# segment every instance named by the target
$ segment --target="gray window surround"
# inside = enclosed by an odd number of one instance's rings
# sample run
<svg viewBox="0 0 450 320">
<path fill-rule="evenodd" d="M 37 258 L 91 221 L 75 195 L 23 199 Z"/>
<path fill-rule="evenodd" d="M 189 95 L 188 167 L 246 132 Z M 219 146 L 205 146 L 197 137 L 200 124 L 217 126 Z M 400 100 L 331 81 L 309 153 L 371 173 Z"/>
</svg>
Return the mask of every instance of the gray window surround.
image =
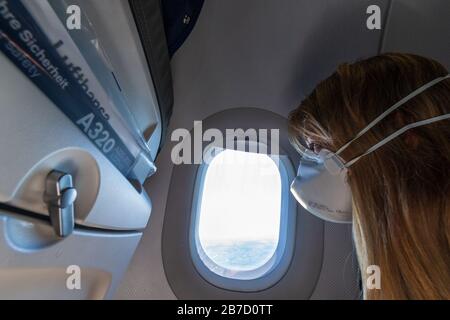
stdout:
<svg viewBox="0 0 450 320">
<path fill-rule="evenodd" d="M 294 297 L 298 299 L 307 299 L 311 297 L 317 283 L 322 266 L 324 238 L 324 222 L 309 214 L 297 205 L 297 214 L 295 226 L 295 243 L 292 258 L 286 271 L 283 276 L 268 287 L 258 291 L 248 292 L 224 289 L 214 285 L 203 278 L 196 268 L 191 256 L 190 243 L 190 226 L 196 179 L 200 165 L 189 165 L 181 164 L 173 168 L 166 208 L 162 239 L 162 255 L 165 273 L 172 290 L 179 299 L 290 299 Z M 288 141 L 287 128 L 287 120 L 283 117 L 272 112 L 256 108 L 236 108 L 217 113 L 203 120 L 203 129 L 216 128 L 223 132 L 228 128 L 240 128 L 244 130 L 250 128 L 279 129 L 280 143 L 280 155 L 287 156 L 295 168 L 300 158 Z"/>
</svg>

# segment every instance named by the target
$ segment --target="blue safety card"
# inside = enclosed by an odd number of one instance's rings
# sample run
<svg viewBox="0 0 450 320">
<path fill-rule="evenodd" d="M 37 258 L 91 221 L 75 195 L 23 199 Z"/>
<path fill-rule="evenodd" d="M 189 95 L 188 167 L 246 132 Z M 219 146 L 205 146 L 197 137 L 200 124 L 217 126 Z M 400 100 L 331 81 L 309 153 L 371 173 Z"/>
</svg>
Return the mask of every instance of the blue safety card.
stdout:
<svg viewBox="0 0 450 320">
<path fill-rule="evenodd" d="M 45 35 L 20 1 L 16 0 L 0 0 L 0 50 L 50 99 L 85 135 L 113 164 L 124 176 L 129 177 L 136 160 L 109 122 L 107 113 L 92 100 L 84 86 L 78 81 L 65 61 L 58 53 L 56 49 Z"/>
</svg>

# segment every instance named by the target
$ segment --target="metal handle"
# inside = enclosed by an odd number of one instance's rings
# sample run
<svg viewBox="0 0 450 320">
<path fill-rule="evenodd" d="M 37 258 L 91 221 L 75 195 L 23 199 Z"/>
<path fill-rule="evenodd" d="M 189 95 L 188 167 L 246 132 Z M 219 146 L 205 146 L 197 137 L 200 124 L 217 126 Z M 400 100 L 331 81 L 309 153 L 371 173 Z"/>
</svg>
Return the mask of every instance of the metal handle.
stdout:
<svg viewBox="0 0 450 320">
<path fill-rule="evenodd" d="M 74 226 L 74 203 L 77 196 L 77 192 L 73 185 L 72 176 L 68 174 L 58 171 L 53 171 L 48 174 L 46 181 L 46 186 L 45 201 L 48 205 L 50 220 L 56 234 L 60 237 L 67 237 L 73 232 Z"/>
</svg>

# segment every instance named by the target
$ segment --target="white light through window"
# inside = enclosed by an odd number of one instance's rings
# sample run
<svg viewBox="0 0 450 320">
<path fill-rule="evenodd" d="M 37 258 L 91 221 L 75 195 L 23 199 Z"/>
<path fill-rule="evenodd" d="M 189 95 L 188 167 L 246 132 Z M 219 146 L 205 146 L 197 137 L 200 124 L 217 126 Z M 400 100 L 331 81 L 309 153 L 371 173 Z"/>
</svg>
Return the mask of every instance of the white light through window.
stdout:
<svg viewBox="0 0 450 320">
<path fill-rule="evenodd" d="M 198 222 L 198 238 L 203 251 L 207 258 L 200 256 L 210 270 L 218 274 L 232 277 L 233 273 L 254 270 L 261 267 L 269 261 L 276 251 L 279 239 L 281 207 L 281 196 L 282 184 L 279 168 L 268 155 L 231 150 L 224 150 L 214 157 L 207 168 L 202 190 L 200 192 L 200 202 Z"/>
</svg>

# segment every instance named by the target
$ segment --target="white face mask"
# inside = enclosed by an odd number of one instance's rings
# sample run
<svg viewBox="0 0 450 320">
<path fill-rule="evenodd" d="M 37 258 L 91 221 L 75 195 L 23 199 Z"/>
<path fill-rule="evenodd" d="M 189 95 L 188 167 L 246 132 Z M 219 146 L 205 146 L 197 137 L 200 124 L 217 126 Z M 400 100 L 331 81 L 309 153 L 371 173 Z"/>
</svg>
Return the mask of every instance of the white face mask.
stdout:
<svg viewBox="0 0 450 320">
<path fill-rule="evenodd" d="M 379 148 L 402 134 L 408 130 L 450 118 L 450 113 L 420 121 L 409 124 L 398 130 L 379 142 L 357 157 L 347 162 L 338 156 L 351 144 L 383 119 L 389 114 L 414 97 L 427 89 L 444 80 L 450 78 L 450 73 L 449 75 L 435 79 L 414 91 L 410 94 L 399 101 L 376 118 L 366 127 L 362 130 L 351 140 L 334 153 L 323 148 L 313 160 L 310 153 L 301 160 L 297 176 L 291 185 L 291 192 L 299 203 L 307 210 L 318 217 L 330 222 L 343 223 L 352 223 L 352 198 L 351 191 L 346 181 L 348 168 L 361 158 L 373 152 Z"/>
</svg>

